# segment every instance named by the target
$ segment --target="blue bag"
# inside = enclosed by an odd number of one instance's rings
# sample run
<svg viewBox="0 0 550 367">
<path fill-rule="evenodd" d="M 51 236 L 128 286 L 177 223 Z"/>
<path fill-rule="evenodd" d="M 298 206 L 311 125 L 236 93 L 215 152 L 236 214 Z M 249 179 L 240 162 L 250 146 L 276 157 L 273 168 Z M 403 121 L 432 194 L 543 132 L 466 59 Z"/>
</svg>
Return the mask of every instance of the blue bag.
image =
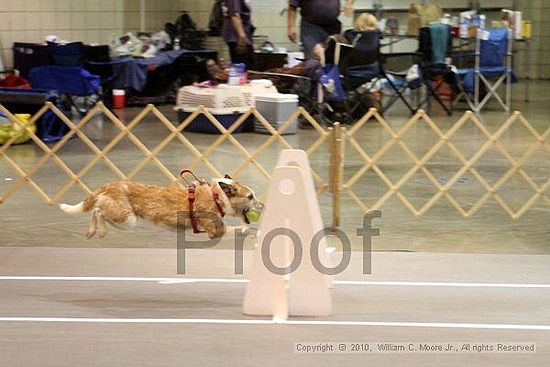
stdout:
<svg viewBox="0 0 550 367">
<path fill-rule="evenodd" d="M 339 70 L 338 65 L 327 65 L 323 67 L 319 81 L 323 86 L 326 92 L 325 96 L 327 102 L 335 102 L 340 103 L 344 101 L 346 96 L 345 91 L 340 78 L 340 74 Z"/>
</svg>

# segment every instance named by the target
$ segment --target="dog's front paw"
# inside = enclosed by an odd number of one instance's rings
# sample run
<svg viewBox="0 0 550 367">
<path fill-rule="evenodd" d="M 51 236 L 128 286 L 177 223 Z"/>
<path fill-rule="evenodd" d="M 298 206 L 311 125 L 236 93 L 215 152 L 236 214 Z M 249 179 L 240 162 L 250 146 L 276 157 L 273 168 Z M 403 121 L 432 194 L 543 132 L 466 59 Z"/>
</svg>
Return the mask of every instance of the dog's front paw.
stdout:
<svg viewBox="0 0 550 367">
<path fill-rule="evenodd" d="M 94 229 L 89 229 L 84 235 L 86 240 L 90 240 L 91 239 L 95 236 L 96 232 L 96 230 Z"/>
<path fill-rule="evenodd" d="M 107 229 L 105 228 L 101 228 L 98 230 L 98 234 L 99 238 L 104 239 L 106 237 L 107 233 Z"/>
</svg>

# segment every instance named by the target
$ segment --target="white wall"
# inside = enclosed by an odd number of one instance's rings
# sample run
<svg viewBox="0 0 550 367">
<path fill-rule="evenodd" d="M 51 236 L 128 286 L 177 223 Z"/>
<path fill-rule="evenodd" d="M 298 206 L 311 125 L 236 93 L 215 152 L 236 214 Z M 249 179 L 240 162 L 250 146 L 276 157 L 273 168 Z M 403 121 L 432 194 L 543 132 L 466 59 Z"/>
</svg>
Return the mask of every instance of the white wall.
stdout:
<svg viewBox="0 0 550 367">
<path fill-rule="evenodd" d="M 10 67 L 12 63 L 12 46 L 14 42 L 43 42 L 46 35 L 55 34 L 63 39 L 72 40 L 81 40 L 85 42 L 104 42 L 114 35 L 122 33 L 124 0 L 27 0 L 0 0 L 0 44 L 5 65 Z"/>
<path fill-rule="evenodd" d="M 42 42 L 46 34 L 56 34 L 60 37 L 69 40 L 79 40 L 89 43 L 109 43 L 112 37 L 128 31 L 138 31 L 140 24 L 140 0 L 0 0 L 0 47 L 4 63 L 9 67 L 12 62 L 12 45 L 14 41 L 33 42 Z M 533 0 L 531 1 L 519 1 L 520 8 L 524 13 L 524 18 L 532 20 L 533 34 L 530 57 L 526 59 L 524 51 L 517 54 L 518 66 L 521 75 L 528 75 L 533 78 L 550 78 L 550 17 L 546 16 L 550 11 L 550 0 Z M 146 0 L 146 31 L 160 31 L 166 22 L 173 22 L 178 15 L 178 10 L 187 10 L 200 28 L 206 29 L 210 13 L 214 0 Z M 257 7 L 253 14 L 253 23 L 257 28 L 256 35 L 268 35 L 270 40 L 280 47 L 285 47 L 290 50 L 296 50 L 298 46 L 289 42 L 286 35 L 286 14 L 280 15 L 280 10 L 286 5 L 286 0 L 251 0 L 253 5 L 257 1 Z M 412 0 L 383 0 L 384 8 L 406 8 Z M 482 6 L 503 6 L 510 7 L 514 0 L 480 0 Z M 437 2 L 443 6 L 467 6 L 470 0 L 442 0 Z M 370 8 L 373 0 L 356 0 L 356 8 Z M 225 53 L 223 43 L 218 40 L 210 40 L 210 44 L 215 46 Z M 345 28 L 351 27 L 352 19 L 341 17 Z M 406 29 L 406 14 L 402 22 L 402 27 Z M 519 50 L 526 45 L 518 45 Z"/>
<path fill-rule="evenodd" d="M 12 66 L 12 46 L 14 42 L 28 42 L 39 43 L 44 41 L 46 35 L 55 34 L 60 38 L 70 41 L 82 41 L 86 43 L 109 44 L 113 37 L 119 36 L 128 31 L 138 32 L 140 28 L 140 0 L 0 0 L 0 47 L 2 59 L 6 67 Z M 153 31 L 163 30 L 164 23 L 175 21 L 178 15 L 178 10 L 190 8 L 205 10 L 201 15 L 207 14 L 203 0 L 146 0 L 146 30 Z M 204 19 L 199 17 L 199 23 L 205 24 Z"/>
<path fill-rule="evenodd" d="M 525 69 L 530 77 L 536 79 L 541 78 L 546 79 L 550 79 L 550 19 L 548 15 L 550 12 L 550 1 L 546 0 L 534 0 L 530 1 L 520 1 L 520 8 L 524 13 L 524 18 L 532 20 L 532 32 L 533 38 L 530 45 L 530 54 L 528 60 L 521 52 L 519 55 L 521 64 L 525 65 Z"/>
</svg>

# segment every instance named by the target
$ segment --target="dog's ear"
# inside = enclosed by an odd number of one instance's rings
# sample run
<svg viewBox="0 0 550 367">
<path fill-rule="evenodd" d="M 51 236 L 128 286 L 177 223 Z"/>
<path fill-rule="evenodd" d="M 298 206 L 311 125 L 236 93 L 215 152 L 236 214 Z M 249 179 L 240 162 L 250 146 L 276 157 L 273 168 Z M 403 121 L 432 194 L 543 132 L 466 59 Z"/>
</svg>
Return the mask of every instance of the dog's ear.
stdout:
<svg viewBox="0 0 550 367">
<path fill-rule="evenodd" d="M 229 179 L 233 179 L 229 176 L 231 175 L 225 174 L 224 178 Z"/>
<path fill-rule="evenodd" d="M 227 196 L 228 198 L 233 197 L 237 195 L 237 188 L 233 185 L 225 183 L 226 182 L 218 182 L 218 183 L 221 188 Z"/>
</svg>

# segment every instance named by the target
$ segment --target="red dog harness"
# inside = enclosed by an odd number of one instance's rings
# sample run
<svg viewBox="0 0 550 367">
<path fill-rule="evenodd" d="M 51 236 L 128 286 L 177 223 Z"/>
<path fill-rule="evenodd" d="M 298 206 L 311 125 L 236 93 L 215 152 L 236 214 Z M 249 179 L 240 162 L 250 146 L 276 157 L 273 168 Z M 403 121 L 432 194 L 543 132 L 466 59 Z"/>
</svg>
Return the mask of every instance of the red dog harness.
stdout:
<svg viewBox="0 0 550 367">
<path fill-rule="evenodd" d="M 183 170 L 180 174 L 183 180 L 187 183 L 188 187 L 188 194 L 189 214 L 192 226 L 194 233 L 205 233 L 199 229 L 199 224 L 197 219 L 194 214 L 194 204 L 196 195 L 196 184 L 193 182 L 190 183 L 184 176 L 186 174 L 192 175 L 199 186 L 207 185 L 211 188 L 213 200 L 222 218 L 225 216 L 225 212 L 223 204 L 220 199 L 219 194 L 207 183 L 203 180 L 199 180 L 192 171 L 188 170 Z"/>
</svg>

